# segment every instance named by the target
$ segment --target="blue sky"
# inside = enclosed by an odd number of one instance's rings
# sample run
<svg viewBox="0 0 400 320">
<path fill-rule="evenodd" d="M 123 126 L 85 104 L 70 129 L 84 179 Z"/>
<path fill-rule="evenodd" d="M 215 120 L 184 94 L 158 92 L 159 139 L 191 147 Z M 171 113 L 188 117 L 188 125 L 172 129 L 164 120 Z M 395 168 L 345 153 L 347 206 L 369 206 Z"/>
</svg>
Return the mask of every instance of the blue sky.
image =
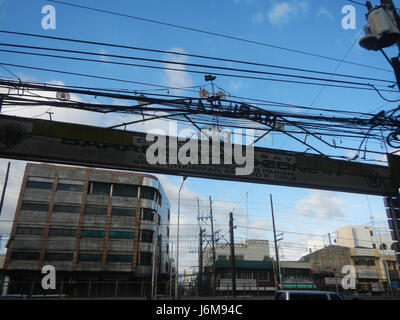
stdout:
<svg viewBox="0 0 400 320">
<path fill-rule="evenodd" d="M 329 1 L 313 0 L 230 0 L 188 1 L 183 0 L 111 1 L 69 1 L 69 2 L 130 15 L 237 37 L 372 66 L 389 70 L 390 66 L 381 54 L 364 50 L 357 44 L 365 22 L 365 9 L 356 5 L 356 30 L 342 29 L 342 7 L 351 3 L 344 0 Z M 215 205 L 216 223 L 225 235 L 227 231 L 229 212 L 233 210 L 237 226 L 237 240 L 256 238 L 272 239 L 269 194 L 274 197 L 277 229 L 286 231 L 281 251 L 285 259 L 299 259 L 303 253 L 309 239 L 323 240 L 323 236 L 341 226 L 370 223 L 370 216 L 375 216 L 375 227 L 386 228 L 385 214 L 382 199 L 378 197 L 303 189 L 190 178 L 186 181 L 182 194 L 182 234 L 187 236 L 182 246 L 186 257 L 183 268 L 196 264 L 197 239 L 196 235 L 197 197 L 201 198 L 201 211 L 206 213 L 208 197 L 212 196 Z M 0 5 L 0 29 L 113 43 L 265 63 L 393 80 L 393 73 L 305 55 L 260 45 L 252 44 L 113 15 L 85 10 L 40 0 L 1 0 Z M 325 87 L 321 92 L 321 87 L 222 77 L 218 77 L 215 83 L 232 95 L 271 100 L 300 105 L 364 112 L 394 107 L 380 98 L 375 92 Z M 204 86 L 204 76 L 188 73 L 94 64 L 12 54 L 0 52 L 0 63 L 28 65 L 95 74 L 169 86 Z M 73 85 L 144 90 L 148 87 L 9 67 L 11 71 L 23 80 Z M 13 162 L 10 183 L 2 220 L 12 219 L 23 163 Z M 100 125 L 118 123 L 121 117 L 83 116 L 61 110 L 52 109 L 54 120 L 93 123 Z M 176 218 L 177 194 L 181 181 L 181 177 L 159 176 L 169 194 L 172 207 L 172 224 Z M 24 45 L 63 46 L 58 42 L 1 34 L 2 41 Z M 273 134 L 264 139 L 261 145 L 279 149 L 296 149 L 296 144 L 279 134 Z M 42 6 L 50 4 L 56 8 L 56 30 L 42 30 Z M 67 43 L 66 48 L 113 54 L 128 53 L 122 50 Z M 29 116 L 41 114 L 44 109 L 24 110 L 9 108 L 1 113 Z M 130 52 L 141 57 L 167 58 L 161 54 Z M 0 179 L 4 178 L 7 160 L 1 160 Z M 2 221 L 1 230 L 4 235 L 11 225 L 8 221 Z M 186 62 L 204 62 L 175 56 L 168 58 Z M 147 126 L 140 125 L 130 128 L 134 130 L 146 130 Z M 10 77 L 9 73 L 0 68 L 1 77 Z M 388 48 L 387 54 L 393 57 L 397 51 Z M 149 126 L 165 125 L 164 121 L 149 124 Z M 86 101 L 95 101 L 84 97 L 74 97 Z M 386 94 L 390 98 L 396 98 L 397 94 Z M 221 66 L 231 66 L 227 62 Z M 174 236 L 174 223 L 171 231 Z"/>
</svg>

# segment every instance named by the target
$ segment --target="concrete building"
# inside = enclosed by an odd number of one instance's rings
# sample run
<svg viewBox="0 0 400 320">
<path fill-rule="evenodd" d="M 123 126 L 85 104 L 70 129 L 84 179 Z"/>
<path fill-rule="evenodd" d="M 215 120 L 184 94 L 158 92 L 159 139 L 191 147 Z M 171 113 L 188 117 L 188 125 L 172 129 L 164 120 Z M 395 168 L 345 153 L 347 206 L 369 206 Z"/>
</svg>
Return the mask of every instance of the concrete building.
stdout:
<svg viewBox="0 0 400 320">
<path fill-rule="evenodd" d="M 282 261 L 278 264 L 280 265 L 281 285 L 281 289 L 315 289 L 316 287 L 313 281 L 312 274 L 311 265 L 309 262 L 299 261 Z"/>
<path fill-rule="evenodd" d="M 246 240 L 241 243 L 235 243 L 235 260 L 264 261 L 270 259 L 269 242 L 268 240 Z M 230 246 L 227 244 L 215 244 L 215 250 L 216 260 L 230 260 Z M 212 266 L 212 262 L 213 257 L 211 248 L 204 249 L 203 258 L 203 266 L 205 267 Z"/>
<path fill-rule="evenodd" d="M 373 248 L 353 248 L 331 245 L 302 257 L 302 261 L 310 263 L 313 274 L 314 280 L 318 287 L 322 289 L 327 288 L 333 290 L 337 286 L 342 291 L 341 282 L 344 276 L 342 272 L 343 267 L 349 265 L 355 268 L 356 284 L 356 290 L 360 292 L 380 293 L 385 290 L 385 281 L 383 277 L 385 270 L 381 268 L 380 259 L 380 254 L 378 250 Z"/>
<path fill-rule="evenodd" d="M 236 275 L 236 288 L 237 294 L 250 294 L 254 295 L 267 294 L 272 294 L 275 290 L 274 267 L 272 261 L 239 260 L 235 261 Z M 217 294 L 229 294 L 232 290 L 232 285 L 231 260 L 216 260 L 216 290 Z"/>
<path fill-rule="evenodd" d="M 313 252 L 321 249 L 325 247 L 326 246 L 322 240 L 308 240 L 307 243 L 307 251 L 308 253 L 312 253 Z"/>
<path fill-rule="evenodd" d="M 108 289 L 115 292 L 123 289 L 132 293 L 148 294 L 148 285 L 151 279 L 168 280 L 169 268 L 168 249 L 170 209 L 169 202 L 157 178 L 150 175 L 85 168 L 58 166 L 43 164 L 27 164 L 23 180 L 7 251 L 4 268 L 11 281 L 9 290 L 20 290 L 22 282 L 42 279 L 41 269 L 45 265 L 53 265 L 57 272 L 57 281 L 66 281 L 70 286 L 72 282 L 86 288 L 69 288 L 72 293 L 90 291 L 95 292 L 94 286 L 97 281 L 115 281 L 115 287 Z M 138 281 L 142 281 L 140 289 L 136 288 Z M 119 290 L 116 280 L 120 282 Z"/>
<path fill-rule="evenodd" d="M 396 260 L 394 248 L 394 242 L 389 232 L 383 233 L 370 226 L 346 226 L 338 229 L 336 232 L 336 243 L 341 246 L 352 248 L 359 251 L 363 248 L 376 249 L 379 254 L 379 266 L 381 271 L 381 278 L 386 287 L 399 282 L 398 264 Z"/>
<path fill-rule="evenodd" d="M 270 257 L 269 244 L 269 240 L 246 240 L 241 243 L 235 243 L 235 253 L 236 275 L 237 292 L 257 293 L 269 293 L 275 290 L 275 284 L 272 259 Z M 216 260 L 215 264 L 216 278 L 216 292 L 220 294 L 229 293 L 232 289 L 231 266 L 231 257 L 229 244 L 216 244 L 215 251 Z M 213 257 L 211 248 L 204 249 L 203 258 L 204 273 L 209 289 L 213 285 L 212 274 Z"/>
<path fill-rule="evenodd" d="M 346 226 L 336 230 L 336 245 L 352 248 L 372 248 L 380 250 L 383 254 L 394 255 L 393 245 L 394 241 L 389 233 L 384 233 L 378 232 L 373 228 L 369 226 Z"/>
</svg>

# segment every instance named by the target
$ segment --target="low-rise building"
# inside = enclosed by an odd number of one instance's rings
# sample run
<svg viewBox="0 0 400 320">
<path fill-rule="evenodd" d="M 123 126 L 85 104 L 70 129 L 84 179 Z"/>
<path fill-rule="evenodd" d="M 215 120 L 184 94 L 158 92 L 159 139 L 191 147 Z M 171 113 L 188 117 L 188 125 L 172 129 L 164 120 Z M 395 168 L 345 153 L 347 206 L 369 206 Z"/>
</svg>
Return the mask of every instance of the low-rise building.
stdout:
<svg viewBox="0 0 400 320">
<path fill-rule="evenodd" d="M 235 260 L 263 261 L 269 259 L 270 253 L 268 240 L 246 240 L 241 243 L 235 243 Z M 230 260 L 230 244 L 215 244 L 215 256 L 216 260 Z M 208 248 L 204 250 L 203 257 L 203 264 L 204 268 L 212 266 L 213 260 L 213 252 L 212 248 Z"/>
<path fill-rule="evenodd" d="M 355 271 L 355 278 L 356 290 L 360 292 L 380 293 L 385 290 L 385 281 L 382 274 L 387 271 L 381 268 L 381 256 L 378 250 L 373 248 L 352 248 L 333 245 L 316 251 L 304 256 L 301 260 L 310 263 L 316 285 L 321 289 L 337 289 L 342 290 L 342 280 L 348 271 L 342 273 L 344 267 L 347 266 L 353 267 Z"/>
<path fill-rule="evenodd" d="M 239 294 L 270 294 L 275 291 L 274 267 L 272 261 L 263 261 L 237 260 L 235 261 L 236 277 L 236 292 Z M 217 285 L 216 290 L 217 294 L 226 294 L 232 291 L 232 268 L 231 261 L 227 260 L 217 260 L 215 265 L 216 273 L 216 283 Z"/>
<path fill-rule="evenodd" d="M 50 165 L 46 164 L 28 164 L 25 171 L 7 251 L 4 268 L 10 279 L 9 292 L 14 293 L 34 294 L 41 291 L 40 282 L 42 277 L 41 270 L 44 265 L 51 265 L 55 267 L 57 275 L 57 294 L 80 295 L 148 294 L 153 277 L 167 283 L 170 269 L 168 253 L 169 225 L 170 216 L 169 202 L 157 178 L 149 175 L 126 172 Z"/>
<path fill-rule="evenodd" d="M 312 276 L 311 264 L 309 262 L 299 261 L 281 261 L 279 264 L 280 268 L 281 282 L 281 289 L 315 289 L 316 285 L 314 283 Z"/>
</svg>

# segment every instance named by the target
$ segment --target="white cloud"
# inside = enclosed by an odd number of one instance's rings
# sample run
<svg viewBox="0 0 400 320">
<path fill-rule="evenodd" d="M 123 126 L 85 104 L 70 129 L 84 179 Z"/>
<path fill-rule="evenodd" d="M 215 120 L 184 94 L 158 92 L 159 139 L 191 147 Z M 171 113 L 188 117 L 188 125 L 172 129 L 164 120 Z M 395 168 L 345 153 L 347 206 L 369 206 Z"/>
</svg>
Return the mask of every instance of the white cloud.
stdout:
<svg viewBox="0 0 400 320">
<path fill-rule="evenodd" d="M 322 6 L 320 7 L 319 7 L 315 15 L 318 19 L 319 17 L 323 18 L 326 18 L 332 21 L 334 18 L 332 13 L 325 8 L 327 7 Z"/>
<path fill-rule="evenodd" d="M 242 81 L 231 81 L 229 85 L 230 90 L 236 92 L 240 90 L 244 85 Z"/>
<path fill-rule="evenodd" d="M 285 2 L 275 3 L 271 9 L 268 13 L 268 19 L 271 24 L 277 26 L 288 23 L 291 20 L 301 15 L 305 15 L 308 11 L 309 5 L 307 1 L 297 1 L 293 2 L 283 1 Z"/>
<path fill-rule="evenodd" d="M 107 54 L 106 50 L 103 49 L 105 48 L 102 48 L 97 52 L 101 54 L 101 57 L 100 55 L 101 60 L 105 62 L 105 61 L 109 61 L 106 55 Z"/>
<path fill-rule="evenodd" d="M 265 13 L 261 11 L 256 13 L 252 16 L 252 22 L 256 24 L 261 24 L 265 22 L 266 18 Z"/>
<path fill-rule="evenodd" d="M 327 219 L 327 220 L 344 217 L 346 210 L 346 205 L 345 201 L 338 197 L 334 195 L 334 193 L 329 191 L 311 190 L 309 193 L 309 197 L 301 199 L 296 202 L 296 210 L 298 213 L 318 219 Z"/>
<path fill-rule="evenodd" d="M 168 68 L 183 70 L 181 71 L 165 70 L 164 78 L 164 82 L 168 87 L 178 88 L 189 87 L 193 85 L 191 77 L 189 73 L 185 71 L 185 66 L 173 63 L 168 63 L 164 66 Z M 165 58 L 174 62 L 184 63 L 187 61 L 187 57 L 180 55 L 168 54 Z M 169 51 L 180 53 L 185 53 L 184 49 L 177 47 L 173 47 Z M 175 94 L 178 93 L 178 90 L 173 90 Z"/>
</svg>

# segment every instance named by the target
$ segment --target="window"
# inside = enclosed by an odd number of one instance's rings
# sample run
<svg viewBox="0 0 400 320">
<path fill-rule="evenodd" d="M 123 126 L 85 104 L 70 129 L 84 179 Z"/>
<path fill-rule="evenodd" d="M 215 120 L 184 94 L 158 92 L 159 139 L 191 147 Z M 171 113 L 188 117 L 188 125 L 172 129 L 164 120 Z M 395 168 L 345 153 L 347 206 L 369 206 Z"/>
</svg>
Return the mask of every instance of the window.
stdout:
<svg viewBox="0 0 400 320">
<path fill-rule="evenodd" d="M 143 208 L 142 220 L 149 221 L 153 221 L 154 217 L 154 211 L 151 209 L 149 209 Z"/>
<path fill-rule="evenodd" d="M 110 262 L 132 262 L 132 255 L 118 254 L 108 254 L 107 257 L 107 261 Z"/>
<path fill-rule="evenodd" d="M 259 280 L 265 281 L 269 281 L 269 273 L 267 272 L 259 272 L 258 277 Z"/>
<path fill-rule="evenodd" d="M 76 231 L 75 229 L 57 228 L 50 228 L 49 232 L 49 236 L 58 236 L 71 237 L 75 237 L 76 233 Z"/>
<path fill-rule="evenodd" d="M 38 260 L 40 256 L 40 253 L 38 252 L 25 252 L 13 251 L 11 255 L 11 259 L 14 260 Z"/>
<path fill-rule="evenodd" d="M 380 246 L 380 249 L 383 250 L 387 250 L 387 245 L 384 243 L 383 242 Z"/>
<path fill-rule="evenodd" d="M 90 195 L 109 196 L 110 194 L 111 188 L 111 184 L 109 183 L 95 182 L 91 182 L 89 185 L 89 193 Z"/>
<path fill-rule="evenodd" d="M 36 203 L 24 202 L 22 205 L 22 206 L 21 210 L 32 211 L 42 211 L 47 212 L 49 208 L 49 204 L 47 203 Z"/>
<path fill-rule="evenodd" d="M 373 236 L 373 231 L 370 230 L 370 236 Z"/>
<path fill-rule="evenodd" d="M 113 189 L 113 196 L 138 198 L 137 197 L 138 191 L 138 187 L 136 186 L 120 184 L 114 184 Z"/>
<path fill-rule="evenodd" d="M 238 272 L 236 278 L 239 279 L 253 279 L 253 274 L 250 272 Z"/>
<path fill-rule="evenodd" d="M 102 261 L 102 254 L 83 253 L 79 253 L 78 257 L 78 261 L 86 261 L 91 262 Z"/>
<path fill-rule="evenodd" d="M 373 259 L 355 259 L 354 261 L 355 265 L 362 266 L 375 266 L 375 260 Z"/>
<path fill-rule="evenodd" d="M 79 192 L 83 191 L 83 185 L 72 184 L 62 183 L 58 183 L 57 188 L 58 191 L 64 191 Z"/>
<path fill-rule="evenodd" d="M 142 265 L 147 266 L 151 266 L 152 264 L 152 253 L 146 252 L 140 252 L 139 259 L 139 264 Z"/>
<path fill-rule="evenodd" d="M 170 209 L 168 209 L 168 221 L 170 221 Z"/>
<path fill-rule="evenodd" d="M 101 230 L 82 230 L 81 237 L 84 238 L 104 238 L 105 232 Z"/>
<path fill-rule="evenodd" d="M 372 246 L 375 250 L 376 248 L 376 244 L 374 243 L 373 242 Z"/>
<path fill-rule="evenodd" d="M 26 227 L 18 226 L 16 233 L 18 235 L 43 235 L 44 231 L 44 228 L 36 227 Z"/>
<path fill-rule="evenodd" d="M 113 207 L 112 210 L 112 215 L 125 216 L 136 216 L 136 209 L 132 208 L 125 208 Z"/>
<path fill-rule="evenodd" d="M 152 200 L 154 199 L 155 189 L 150 187 L 142 186 L 141 189 L 141 198 L 144 199 Z"/>
<path fill-rule="evenodd" d="M 149 230 L 141 230 L 141 242 L 145 242 L 152 243 L 153 241 L 153 231 Z"/>
<path fill-rule="evenodd" d="M 85 214 L 89 214 L 106 215 L 107 213 L 107 207 L 103 206 L 87 205 L 86 204 L 85 210 Z"/>
<path fill-rule="evenodd" d="M 134 239 L 134 232 L 118 231 L 110 231 L 109 236 L 109 238 L 122 239 Z"/>
<path fill-rule="evenodd" d="M 227 260 L 227 256 L 225 255 L 218 255 L 218 259 L 216 260 Z"/>
<path fill-rule="evenodd" d="M 290 300 L 328 300 L 327 294 L 322 294 L 304 293 L 294 293 L 290 292 L 289 294 Z"/>
<path fill-rule="evenodd" d="M 80 206 L 78 205 L 68 205 L 58 204 L 54 204 L 53 211 L 53 212 L 57 212 L 74 213 L 79 213 L 80 209 Z"/>
<path fill-rule="evenodd" d="M 73 253 L 54 253 L 46 252 L 45 259 L 47 261 L 72 261 L 73 257 Z"/>
<path fill-rule="evenodd" d="M 49 182 L 31 181 L 27 181 L 26 188 L 41 189 L 47 190 L 51 190 L 53 186 L 53 182 Z"/>
</svg>

